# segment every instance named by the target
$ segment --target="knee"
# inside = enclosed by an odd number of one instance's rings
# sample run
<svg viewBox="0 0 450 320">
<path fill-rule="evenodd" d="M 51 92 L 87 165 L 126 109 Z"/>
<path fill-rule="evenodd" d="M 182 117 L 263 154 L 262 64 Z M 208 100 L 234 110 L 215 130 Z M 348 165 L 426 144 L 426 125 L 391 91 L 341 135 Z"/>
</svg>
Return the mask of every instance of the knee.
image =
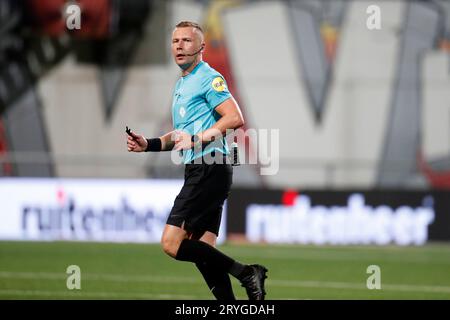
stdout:
<svg viewBox="0 0 450 320">
<path fill-rule="evenodd" d="M 163 236 L 161 240 L 161 244 L 162 248 L 165 253 L 173 258 L 176 258 L 177 253 L 180 243 L 169 237 Z"/>
</svg>

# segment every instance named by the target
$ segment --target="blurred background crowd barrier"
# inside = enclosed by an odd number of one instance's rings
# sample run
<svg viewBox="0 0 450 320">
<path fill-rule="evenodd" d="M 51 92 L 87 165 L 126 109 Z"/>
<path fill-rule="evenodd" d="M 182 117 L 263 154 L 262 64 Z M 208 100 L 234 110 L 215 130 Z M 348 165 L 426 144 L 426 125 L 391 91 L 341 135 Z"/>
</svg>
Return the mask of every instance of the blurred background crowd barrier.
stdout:
<svg viewBox="0 0 450 320">
<path fill-rule="evenodd" d="M 79 238 L 70 220 L 52 220 L 57 227 L 66 224 L 71 232 L 39 233 L 51 215 L 72 216 L 70 212 L 80 212 L 80 226 L 89 219 L 76 205 L 96 207 L 92 216 L 103 215 L 102 204 L 71 191 L 72 182 L 86 183 L 86 188 L 110 201 L 105 208 L 117 207 L 121 215 L 128 215 L 120 196 L 148 182 L 147 188 L 155 183 L 179 183 L 184 169 L 171 163 L 169 154 L 130 154 L 126 150 L 124 129 L 126 125 L 150 138 L 172 130 L 171 107 L 172 90 L 180 72 L 170 55 L 170 37 L 175 24 L 182 20 L 195 20 L 204 27 L 206 39 L 204 60 L 223 74 L 246 119 L 245 129 L 279 130 L 279 171 L 273 175 L 261 175 L 259 170 L 271 160 L 260 153 L 256 164 L 245 164 L 235 168 L 234 189 L 228 203 L 227 234 L 253 241 L 308 243 L 331 243 L 422 244 L 428 240 L 450 240 L 450 111 L 450 2 L 443 0 L 417 1 L 331 1 L 309 0 L 260 1 L 202 0 L 183 1 L 121 0 L 1 0 L 0 5 L 0 177 L 0 215 L 12 218 L 18 236 L 8 236 L 6 224 L 2 225 L 1 238 L 25 238 L 54 239 Z M 247 135 L 240 142 L 242 162 L 261 151 L 262 143 L 274 148 L 264 135 Z M 66 8 L 75 3 L 81 10 L 80 29 L 68 30 Z M 380 8 L 380 29 L 371 30 L 366 23 L 370 15 L 366 9 L 373 4 Z M 156 214 L 150 220 L 153 229 L 135 241 L 154 241 L 160 224 Z M 355 235 L 354 215 L 361 217 L 360 222 L 379 228 L 364 231 L 365 235 Z M 164 205 L 148 191 L 141 196 L 148 202 L 135 204 L 144 208 Z M 346 234 L 333 234 L 323 219 L 333 219 Z M 107 230 L 107 218 L 98 218 L 98 224 L 92 222 L 92 230 Z M 108 236 L 102 233 L 89 239 L 127 239 L 124 235 Z M 295 230 L 304 225 L 318 226 L 315 234 Z M 177 191 L 160 198 L 171 205 Z M 124 191 L 108 191 L 108 185 L 120 187 L 120 180 Z M 274 223 L 278 226 L 271 234 L 266 226 Z M 81 199 L 70 204 L 70 195 Z M 135 212 L 134 223 L 141 221 Z M 38 189 L 45 193 L 40 199 Z M 24 209 L 34 205 L 37 209 Z"/>
</svg>

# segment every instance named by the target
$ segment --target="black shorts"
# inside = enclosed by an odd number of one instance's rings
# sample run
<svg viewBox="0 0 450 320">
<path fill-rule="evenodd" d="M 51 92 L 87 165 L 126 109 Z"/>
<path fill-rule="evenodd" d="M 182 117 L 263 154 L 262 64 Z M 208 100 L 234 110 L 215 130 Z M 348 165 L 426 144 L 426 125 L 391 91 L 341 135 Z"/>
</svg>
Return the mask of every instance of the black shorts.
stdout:
<svg viewBox="0 0 450 320">
<path fill-rule="evenodd" d="M 232 182 L 233 167 L 229 164 L 209 164 L 204 163 L 200 164 L 186 164 L 185 169 L 184 184 L 180 192 L 176 198 L 172 209 L 169 215 L 166 223 L 172 225 L 180 227 L 195 234 L 201 234 L 208 230 L 218 236 L 221 219 L 223 204 L 229 194 Z"/>
</svg>

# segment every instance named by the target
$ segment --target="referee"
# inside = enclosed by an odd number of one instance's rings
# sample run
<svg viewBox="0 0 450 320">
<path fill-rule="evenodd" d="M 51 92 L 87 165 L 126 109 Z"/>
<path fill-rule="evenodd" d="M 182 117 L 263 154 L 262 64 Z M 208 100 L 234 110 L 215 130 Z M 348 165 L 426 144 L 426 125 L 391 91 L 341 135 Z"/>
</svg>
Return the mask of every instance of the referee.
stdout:
<svg viewBox="0 0 450 320">
<path fill-rule="evenodd" d="M 220 224 L 223 204 L 229 194 L 232 181 L 232 167 L 227 159 L 229 151 L 225 136 L 227 129 L 236 129 L 243 125 L 244 121 L 239 107 L 227 88 L 224 77 L 202 60 L 202 52 L 205 47 L 203 31 L 197 23 L 186 21 L 178 23 L 172 35 L 172 54 L 176 63 L 181 69 L 181 77 L 177 82 L 173 93 L 172 114 L 174 130 L 158 138 L 147 139 L 128 130 L 127 146 L 129 152 L 157 151 L 167 151 L 174 150 L 180 152 L 185 165 L 184 184 L 175 201 L 166 223 L 161 240 L 163 251 L 176 260 L 194 262 L 202 274 L 210 290 L 218 300 L 235 300 L 229 274 L 239 279 L 250 300 L 264 300 L 265 294 L 264 285 L 267 269 L 259 264 L 250 265 L 242 264 L 221 252 L 215 248 Z"/>
</svg>

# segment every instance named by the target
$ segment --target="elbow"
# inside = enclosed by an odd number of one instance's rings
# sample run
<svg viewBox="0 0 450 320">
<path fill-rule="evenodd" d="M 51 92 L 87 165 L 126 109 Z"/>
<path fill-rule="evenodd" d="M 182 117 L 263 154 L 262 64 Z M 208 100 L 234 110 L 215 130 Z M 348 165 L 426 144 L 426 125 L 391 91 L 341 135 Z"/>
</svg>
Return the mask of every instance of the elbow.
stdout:
<svg viewBox="0 0 450 320">
<path fill-rule="evenodd" d="M 245 123 L 244 118 L 240 115 L 236 115 L 235 119 L 235 123 L 234 128 L 235 129 L 241 128 Z"/>
</svg>

